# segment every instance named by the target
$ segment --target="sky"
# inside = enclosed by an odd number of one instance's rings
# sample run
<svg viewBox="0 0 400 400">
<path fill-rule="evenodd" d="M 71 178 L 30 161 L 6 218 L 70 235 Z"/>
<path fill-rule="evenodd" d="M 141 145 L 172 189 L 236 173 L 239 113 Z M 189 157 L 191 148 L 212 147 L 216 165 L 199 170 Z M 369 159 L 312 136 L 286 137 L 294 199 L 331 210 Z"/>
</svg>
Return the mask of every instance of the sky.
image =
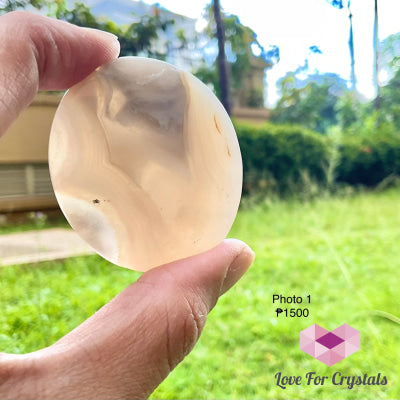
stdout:
<svg viewBox="0 0 400 400">
<path fill-rule="evenodd" d="M 278 98 L 276 83 L 280 77 L 304 64 L 304 60 L 308 57 L 310 72 L 330 72 L 337 73 L 345 79 L 350 78 L 350 60 L 348 44 L 349 32 L 349 24 L 348 13 L 346 9 L 339 10 L 333 7 L 325 0 L 220 0 L 221 5 L 225 11 L 237 15 L 240 19 L 241 23 L 248 26 L 256 32 L 258 40 L 265 49 L 270 45 L 277 45 L 280 49 L 280 62 L 267 72 L 268 105 L 273 105 Z M 372 81 L 373 59 L 372 45 L 373 41 L 374 7 L 374 0 L 351 0 L 353 19 L 355 58 L 355 69 L 357 80 L 357 89 L 369 99 L 374 97 L 374 87 Z M 379 28 L 378 34 L 380 40 L 399 31 L 400 0 L 378 0 Z M 161 6 L 176 13 L 199 19 L 199 28 L 205 23 L 201 21 L 203 9 L 210 0 L 157 0 Z M 318 46 L 322 53 L 309 55 L 309 48 L 312 44 Z M 154 0 L 144 0 L 145 3 L 154 4 Z"/>
</svg>

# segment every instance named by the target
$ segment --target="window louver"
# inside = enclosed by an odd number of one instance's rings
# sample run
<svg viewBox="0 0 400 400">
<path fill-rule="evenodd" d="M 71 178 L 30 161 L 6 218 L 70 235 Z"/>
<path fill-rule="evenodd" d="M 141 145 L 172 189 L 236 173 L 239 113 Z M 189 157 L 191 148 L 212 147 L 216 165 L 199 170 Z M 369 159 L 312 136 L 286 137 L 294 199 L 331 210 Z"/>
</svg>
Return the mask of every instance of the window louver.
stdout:
<svg viewBox="0 0 400 400">
<path fill-rule="evenodd" d="M 35 164 L 6 164 L 0 165 L 0 198 L 26 196 L 32 196 L 53 195 L 53 189 L 51 183 L 48 165 L 45 163 Z"/>
</svg>

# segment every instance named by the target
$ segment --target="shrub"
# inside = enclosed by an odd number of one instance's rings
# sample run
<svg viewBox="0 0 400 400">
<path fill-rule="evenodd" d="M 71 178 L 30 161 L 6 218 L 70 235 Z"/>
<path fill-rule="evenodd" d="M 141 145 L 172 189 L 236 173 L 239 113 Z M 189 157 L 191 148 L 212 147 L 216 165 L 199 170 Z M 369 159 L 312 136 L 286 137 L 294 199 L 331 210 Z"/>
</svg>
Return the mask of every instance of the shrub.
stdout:
<svg viewBox="0 0 400 400">
<path fill-rule="evenodd" d="M 388 124 L 384 123 L 370 135 L 351 135 L 343 137 L 339 150 L 340 157 L 339 162 L 336 168 L 336 181 L 352 184 L 360 184 L 368 186 L 374 186 L 390 175 L 400 175 L 400 148 L 399 135 L 394 128 Z"/>
<path fill-rule="evenodd" d="M 330 190 L 335 188 L 336 183 L 355 185 L 375 186 L 389 176 L 394 175 L 400 175 L 400 149 L 399 136 L 392 124 L 382 123 L 378 128 L 370 131 L 366 126 L 361 132 L 349 132 L 340 133 L 338 127 L 337 138 L 331 135 L 325 136 L 299 126 L 289 125 L 279 125 L 268 123 L 258 126 L 236 122 L 235 126 L 242 153 L 244 174 L 243 179 L 243 193 L 247 195 L 251 192 L 274 193 L 281 195 L 296 192 L 300 194 L 305 191 L 315 191 L 315 186 L 322 185 Z"/>
<path fill-rule="evenodd" d="M 328 160 L 328 145 L 325 137 L 298 126 L 266 124 L 259 126 L 250 125 L 236 122 L 235 126 L 242 152 L 244 172 L 244 180 L 243 184 L 244 194 L 259 189 L 268 190 L 272 189 L 282 194 L 296 186 L 305 174 L 312 180 L 319 182 L 324 181 L 326 167 Z"/>
</svg>

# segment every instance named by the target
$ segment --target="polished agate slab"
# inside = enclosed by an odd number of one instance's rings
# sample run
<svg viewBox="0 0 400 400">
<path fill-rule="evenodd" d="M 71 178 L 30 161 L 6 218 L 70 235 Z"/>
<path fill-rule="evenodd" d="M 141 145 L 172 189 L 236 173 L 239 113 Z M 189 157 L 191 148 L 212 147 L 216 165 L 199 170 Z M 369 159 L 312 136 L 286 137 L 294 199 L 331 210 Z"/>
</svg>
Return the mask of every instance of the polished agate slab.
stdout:
<svg viewBox="0 0 400 400">
<path fill-rule="evenodd" d="M 208 87 L 192 75 L 162 61 L 138 57 L 124 57 L 102 66 L 66 93 L 57 110 L 51 132 L 49 148 L 49 163 L 52 182 L 59 205 L 70 224 L 84 240 L 106 259 L 121 266 L 141 271 L 208 250 L 224 240 L 236 216 L 241 194 L 242 178 L 242 164 L 239 146 L 233 126 L 224 108 Z"/>
</svg>

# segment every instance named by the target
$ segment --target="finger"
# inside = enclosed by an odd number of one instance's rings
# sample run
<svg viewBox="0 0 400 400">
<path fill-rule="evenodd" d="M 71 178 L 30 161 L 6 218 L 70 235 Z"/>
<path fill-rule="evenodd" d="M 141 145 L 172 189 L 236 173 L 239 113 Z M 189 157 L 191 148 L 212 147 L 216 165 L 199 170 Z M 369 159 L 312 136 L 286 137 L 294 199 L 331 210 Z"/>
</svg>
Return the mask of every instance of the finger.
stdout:
<svg viewBox="0 0 400 400">
<path fill-rule="evenodd" d="M 237 240 L 225 240 L 222 244 L 207 252 L 154 269 L 142 275 L 140 279 L 122 292 L 84 323 L 50 348 L 27 356 L 40 358 L 42 366 L 48 366 L 44 373 L 53 385 L 45 387 L 47 397 L 80 398 L 146 398 L 180 361 L 189 353 L 198 339 L 205 323 L 207 314 L 214 306 L 219 296 L 230 288 L 243 275 L 254 259 L 254 254 L 248 246 Z M 40 385 L 38 381 L 36 373 L 35 378 L 36 385 Z M 59 362 L 61 353 L 63 361 Z"/>
<path fill-rule="evenodd" d="M 118 56 L 119 52 L 119 44 L 116 37 L 108 33 L 92 29 L 80 28 L 65 22 L 26 12 L 17 11 L 0 16 L 0 135 L 5 132 L 9 125 L 32 100 L 38 90 L 61 90 L 69 87 L 81 80 L 100 65 Z"/>
</svg>

